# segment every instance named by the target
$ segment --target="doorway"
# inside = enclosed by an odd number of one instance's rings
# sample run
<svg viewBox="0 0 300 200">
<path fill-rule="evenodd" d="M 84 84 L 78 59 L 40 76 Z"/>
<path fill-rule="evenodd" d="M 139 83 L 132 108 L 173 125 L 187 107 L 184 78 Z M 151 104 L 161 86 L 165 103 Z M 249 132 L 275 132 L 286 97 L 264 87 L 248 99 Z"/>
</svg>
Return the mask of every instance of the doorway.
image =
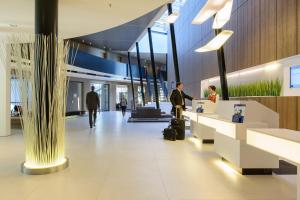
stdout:
<svg viewBox="0 0 300 200">
<path fill-rule="evenodd" d="M 97 83 L 90 83 L 92 84 L 90 85 L 95 87 L 95 92 L 98 93 L 100 100 L 100 110 L 103 111 L 109 111 L 109 84 Z"/>
</svg>

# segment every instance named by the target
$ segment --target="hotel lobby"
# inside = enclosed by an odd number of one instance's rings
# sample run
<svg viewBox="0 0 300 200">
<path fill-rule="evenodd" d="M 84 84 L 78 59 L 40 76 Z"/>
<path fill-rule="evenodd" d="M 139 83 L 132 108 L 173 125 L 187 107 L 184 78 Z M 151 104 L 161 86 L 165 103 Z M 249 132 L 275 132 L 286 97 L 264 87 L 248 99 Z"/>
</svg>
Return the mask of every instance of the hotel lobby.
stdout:
<svg viewBox="0 0 300 200">
<path fill-rule="evenodd" d="M 32 0 L 1 0 L 0 12 L 0 200 L 63 200 L 283 200 L 300 200 L 300 33 L 300 0 L 113 0 L 98 1 Z"/>
</svg>

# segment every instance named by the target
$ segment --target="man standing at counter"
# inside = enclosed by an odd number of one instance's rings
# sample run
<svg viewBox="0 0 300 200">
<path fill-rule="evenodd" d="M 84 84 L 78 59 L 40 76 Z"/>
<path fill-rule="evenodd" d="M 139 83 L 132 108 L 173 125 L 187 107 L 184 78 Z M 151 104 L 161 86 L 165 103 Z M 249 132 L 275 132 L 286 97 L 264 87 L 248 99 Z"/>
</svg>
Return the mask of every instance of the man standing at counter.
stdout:
<svg viewBox="0 0 300 200">
<path fill-rule="evenodd" d="M 180 110 L 180 113 L 177 113 L 177 118 L 181 118 L 181 112 L 186 109 L 185 103 L 185 99 L 193 100 L 194 98 L 184 93 L 183 90 L 184 86 L 182 82 L 178 82 L 177 84 L 176 82 L 176 89 L 172 91 L 172 93 L 170 97 L 170 100 L 172 104 L 172 110 L 171 112 L 175 117 L 176 113 L 176 109 Z"/>
</svg>

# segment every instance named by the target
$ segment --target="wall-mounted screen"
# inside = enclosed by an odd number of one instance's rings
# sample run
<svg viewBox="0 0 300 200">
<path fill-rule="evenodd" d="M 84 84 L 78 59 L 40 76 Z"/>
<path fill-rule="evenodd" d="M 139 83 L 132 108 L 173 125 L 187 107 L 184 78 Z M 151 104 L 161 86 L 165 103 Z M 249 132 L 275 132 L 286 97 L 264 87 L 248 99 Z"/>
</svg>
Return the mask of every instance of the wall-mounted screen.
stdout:
<svg viewBox="0 0 300 200">
<path fill-rule="evenodd" d="M 290 69 L 290 88 L 300 88 L 300 66 L 292 66 Z"/>
</svg>

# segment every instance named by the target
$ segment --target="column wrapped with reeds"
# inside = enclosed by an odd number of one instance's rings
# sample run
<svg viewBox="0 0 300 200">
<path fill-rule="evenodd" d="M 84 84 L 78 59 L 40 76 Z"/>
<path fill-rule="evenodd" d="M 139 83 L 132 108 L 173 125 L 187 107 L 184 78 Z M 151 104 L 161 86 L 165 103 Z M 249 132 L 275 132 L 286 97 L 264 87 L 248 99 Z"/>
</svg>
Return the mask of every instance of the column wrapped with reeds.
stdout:
<svg viewBox="0 0 300 200">
<path fill-rule="evenodd" d="M 63 41 L 52 36 L 36 35 L 28 37 L 24 43 L 24 36 L 15 36 L 11 37 L 1 45 L 9 45 L 11 50 L 11 56 L 12 74 L 17 80 L 19 87 L 15 88 L 20 95 L 21 103 L 21 119 L 25 143 L 26 159 L 25 166 L 31 168 L 40 168 L 58 165 L 59 164 L 65 162 L 65 115 L 67 84 L 67 63 L 68 59 L 69 45 Z"/>
</svg>

